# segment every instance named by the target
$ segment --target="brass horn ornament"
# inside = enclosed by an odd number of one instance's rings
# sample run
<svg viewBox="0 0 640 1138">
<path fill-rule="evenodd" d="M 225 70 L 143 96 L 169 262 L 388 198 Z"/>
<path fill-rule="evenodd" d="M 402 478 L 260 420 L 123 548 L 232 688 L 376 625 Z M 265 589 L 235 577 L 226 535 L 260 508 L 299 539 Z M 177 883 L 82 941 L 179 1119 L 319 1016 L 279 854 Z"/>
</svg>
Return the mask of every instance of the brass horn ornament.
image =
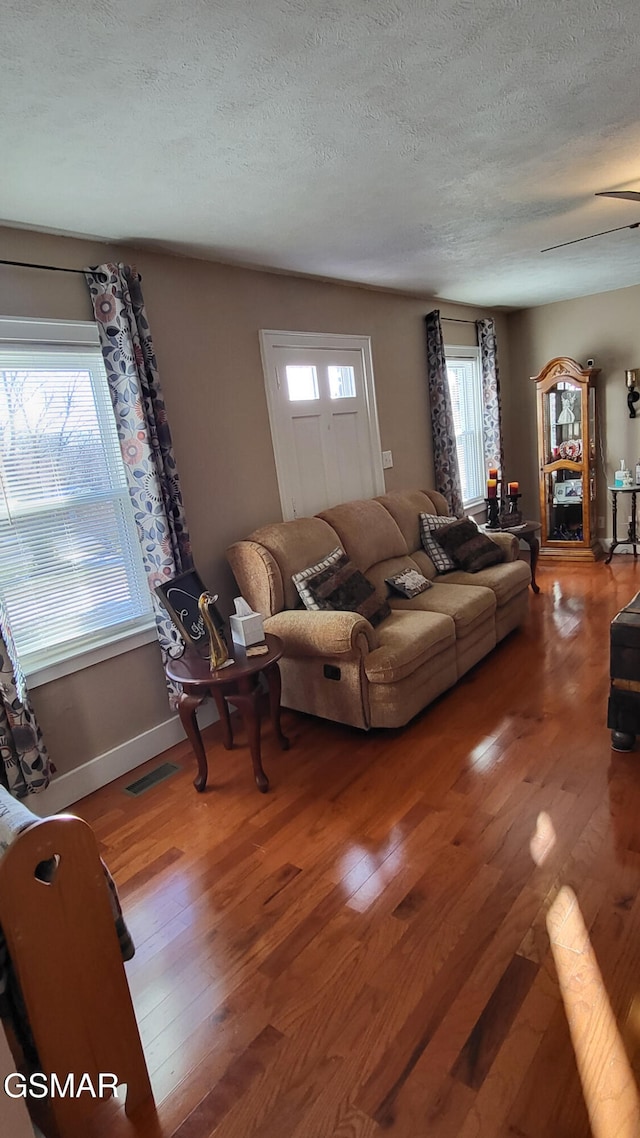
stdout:
<svg viewBox="0 0 640 1138">
<path fill-rule="evenodd" d="M 220 616 L 216 606 L 218 595 L 214 595 L 208 592 L 204 592 L 199 596 L 198 607 L 209 636 L 210 648 L 210 668 L 212 672 L 223 666 L 230 659 L 226 643 L 219 630 L 221 623 Z"/>
</svg>

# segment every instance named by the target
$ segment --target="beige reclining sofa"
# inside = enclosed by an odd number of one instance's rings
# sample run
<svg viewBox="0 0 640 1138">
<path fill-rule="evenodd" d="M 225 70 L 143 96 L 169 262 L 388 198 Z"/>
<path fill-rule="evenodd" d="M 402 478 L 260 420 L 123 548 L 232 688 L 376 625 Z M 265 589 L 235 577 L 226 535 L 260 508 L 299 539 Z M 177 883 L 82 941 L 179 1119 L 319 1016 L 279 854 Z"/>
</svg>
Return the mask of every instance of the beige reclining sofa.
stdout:
<svg viewBox="0 0 640 1138">
<path fill-rule="evenodd" d="M 265 631 L 279 636 L 285 645 L 281 665 L 283 706 L 361 728 L 402 726 L 480 660 L 523 619 L 528 607 L 529 566 L 518 558 L 519 544 L 511 534 L 491 535 L 503 548 L 504 561 L 475 573 L 454 570 L 440 575 L 420 542 L 420 513 L 448 515 L 447 501 L 438 492 L 413 490 L 338 505 L 315 516 L 265 526 L 228 548 L 227 555 L 241 594 L 265 619 Z M 322 560 L 339 545 L 373 585 L 380 600 L 387 599 L 392 613 L 377 626 L 352 611 L 309 611 L 303 607 L 291 576 Z M 433 583 L 430 589 L 411 599 L 391 595 L 384 578 L 408 568 L 415 568 Z"/>
</svg>

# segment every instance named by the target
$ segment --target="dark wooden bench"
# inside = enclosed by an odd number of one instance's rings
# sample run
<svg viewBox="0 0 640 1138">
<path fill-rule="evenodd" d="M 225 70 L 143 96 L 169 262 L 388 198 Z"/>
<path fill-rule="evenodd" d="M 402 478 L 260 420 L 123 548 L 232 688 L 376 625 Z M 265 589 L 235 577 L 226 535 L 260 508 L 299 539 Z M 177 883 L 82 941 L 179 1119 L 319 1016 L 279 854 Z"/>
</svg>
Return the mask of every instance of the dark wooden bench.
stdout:
<svg viewBox="0 0 640 1138">
<path fill-rule="evenodd" d="M 618 613 L 610 625 L 610 688 L 607 725 L 612 731 L 612 749 L 619 751 L 630 751 L 634 746 L 636 735 L 640 733 L 640 592 Z"/>
</svg>

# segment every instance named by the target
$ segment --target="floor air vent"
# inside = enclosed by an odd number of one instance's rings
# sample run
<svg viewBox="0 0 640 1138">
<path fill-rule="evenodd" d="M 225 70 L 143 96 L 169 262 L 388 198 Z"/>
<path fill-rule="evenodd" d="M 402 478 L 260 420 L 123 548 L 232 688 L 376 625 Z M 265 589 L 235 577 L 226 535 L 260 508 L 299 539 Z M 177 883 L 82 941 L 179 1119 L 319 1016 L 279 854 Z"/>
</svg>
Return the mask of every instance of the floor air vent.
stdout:
<svg viewBox="0 0 640 1138">
<path fill-rule="evenodd" d="M 139 779 L 124 788 L 125 793 L 135 796 L 139 796 L 176 772 L 182 768 L 178 765 L 173 763 L 168 762 L 162 764 Z"/>
</svg>

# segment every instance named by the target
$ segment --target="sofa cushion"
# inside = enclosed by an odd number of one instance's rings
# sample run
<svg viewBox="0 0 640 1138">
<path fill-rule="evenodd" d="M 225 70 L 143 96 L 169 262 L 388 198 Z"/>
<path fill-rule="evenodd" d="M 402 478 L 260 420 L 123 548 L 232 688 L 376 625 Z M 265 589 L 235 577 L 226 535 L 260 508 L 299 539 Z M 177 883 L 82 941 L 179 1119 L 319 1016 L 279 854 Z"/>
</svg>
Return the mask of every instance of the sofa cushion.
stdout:
<svg viewBox="0 0 640 1138">
<path fill-rule="evenodd" d="M 431 559 L 423 549 L 416 549 L 411 555 L 411 559 L 415 564 L 419 571 L 430 580 L 434 580 L 437 576 L 437 571 Z"/>
<path fill-rule="evenodd" d="M 436 540 L 453 561 L 456 567 L 468 572 L 474 573 L 503 561 L 503 554 L 501 548 L 489 538 L 480 532 L 475 522 L 469 518 L 464 518 L 435 532 Z"/>
<path fill-rule="evenodd" d="M 383 505 L 395 520 L 405 539 L 410 554 L 421 548 L 420 513 L 426 513 L 432 515 L 448 515 L 448 510 L 441 496 L 434 492 L 433 496 L 425 492 L 413 490 L 390 492 L 375 499 Z"/>
<path fill-rule="evenodd" d="M 421 537 L 423 548 L 433 563 L 438 573 L 444 573 L 456 568 L 455 562 L 437 541 L 434 535 L 439 529 L 455 524 L 457 519 L 442 515 L 432 515 L 420 512 Z"/>
<path fill-rule="evenodd" d="M 391 558 L 380 562 L 370 567 L 367 571 L 367 577 L 374 586 L 380 599 L 387 599 L 389 595 L 389 587 L 386 579 L 407 570 L 421 571 L 412 557 L 405 556 Z"/>
<path fill-rule="evenodd" d="M 389 602 L 392 611 L 417 611 L 443 613 L 454 621 L 457 639 L 468 636 L 485 622 L 493 620 L 496 608 L 496 600 L 494 592 L 488 588 L 479 588 L 461 584 L 455 586 L 446 584 L 447 576 L 440 581 L 436 579 L 429 590 L 409 600 L 397 596 L 391 597 Z"/>
<path fill-rule="evenodd" d="M 328 558 L 304 572 L 304 591 L 301 595 L 306 605 L 313 610 L 333 610 L 354 612 L 366 619 L 375 627 L 391 613 L 387 602 L 378 600 L 374 587 L 363 574 L 348 558 L 344 552 L 337 550 Z M 306 598 L 310 598 L 308 606 Z"/>
<path fill-rule="evenodd" d="M 338 535 L 341 544 L 354 564 L 364 572 L 377 563 L 392 558 L 407 555 L 407 547 L 403 536 L 394 520 L 386 509 L 374 499 L 343 503 L 321 513 L 319 517 L 326 521 Z"/>
<path fill-rule="evenodd" d="M 371 683 L 390 683 L 403 679 L 425 662 L 445 651 L 455 643 L 455 629 L 452 619 L 444 614 L 416 611 L 392 611 L 391 615 L 377 629 L 379 647 L 370 652 L 364 659 L 365 674 Z"/>
<path fill-rule="evenodd" d="M 389 585 L 393 593 L 397 593 L 406 598 L 410 599 L 424 592 L 431 587 L 431 582 L 416 569 L 408 568 L 385 578 L 386 583 Z"/>
<path fill-rule="evenodd" d="M 520 560 L 505 564 L 497 564 L 491 567 L 472 574 L 459 570 L 449 573 L 441 579 L 443 589 L 453 585 L 463 584 L 472 587 L 480 586 L 490 588 L 496 597 L 498 606 L 503 606 L 519 593 L 526 591 L 530 582 L 531 576 L 529 566 L 525 561 Z"/>
</svg>

